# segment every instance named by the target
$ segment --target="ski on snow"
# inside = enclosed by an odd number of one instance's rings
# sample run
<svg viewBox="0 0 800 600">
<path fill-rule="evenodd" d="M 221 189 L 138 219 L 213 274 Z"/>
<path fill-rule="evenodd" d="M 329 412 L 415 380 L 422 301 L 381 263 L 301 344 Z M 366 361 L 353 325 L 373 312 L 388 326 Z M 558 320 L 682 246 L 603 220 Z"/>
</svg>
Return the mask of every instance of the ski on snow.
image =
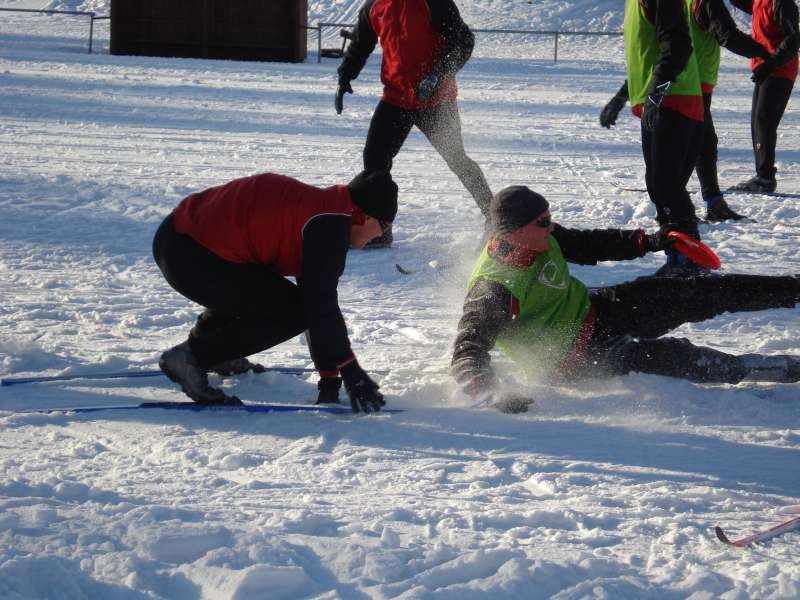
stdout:
<svg viewBox="0 0 800 600">
<path fill-rule="evenodd" d="M 105 379 L 142 378 L 164 376 L 164 373 L 160 370 L 124 370 L 115 372 L 98 372 L 78 374 L 70 374 L 51 376 L 40 376 L 4 378 L 0 380 L 0 386 L 8 386 L 33 383 L 68 381 L 84 379 L 96 380 Z M 284 366 L 278 366 L 274 367 L 263 367 L 263 372 L 274 372 L 283 374 L 300 375 L 314 372 L 315 368 L 288 367 Z"/>
<path fill-rule="evenodd" d="M 800 530 L 800 516 L 778 524 L 768 529 L 737 540 L 730 540 L 721 527 L 716 526 L 715 531 L 717 538 L 724 543 L 732 546 L 741 547 L 746 547 L 756 543 L 763 542 L 790 531 Z"/>
<path fill-rule="evenodd" d="M 46 414 L 65 412 L 83 414 L 119 410 L 127 411 L 131 410 L 152 409 L 176 410 L 198 412 L 232 413 L 239 412 L 249 413 L 300 412 L 325 413 L 343 415 L 362 414 L 360 413 L 353 413 L 350 407 L 344 405 L 326 404 L 317 405 L 265 403 L 260 403 L 237 405 L 212 405 L 189 402 L 158 401 L 160 402 L 146 402 L 138 404 L 99 406 L 48 408 L 19 411 L 15 412 Z M 379 414 L 390 414 L 404 412 L 400 409 L 382 409 Z"/>
</svg>

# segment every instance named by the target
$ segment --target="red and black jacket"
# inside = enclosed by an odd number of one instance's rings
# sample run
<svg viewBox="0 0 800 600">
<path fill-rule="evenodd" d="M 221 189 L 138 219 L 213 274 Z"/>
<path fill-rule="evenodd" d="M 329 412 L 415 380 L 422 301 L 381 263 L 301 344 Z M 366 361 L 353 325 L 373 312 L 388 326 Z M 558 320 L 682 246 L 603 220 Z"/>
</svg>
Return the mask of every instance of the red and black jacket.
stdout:
<svg viewBox="0 0 800 600">
<path fill-rule="evenodd" d="M 359 11 L 358 22 L 338 71 L 340 82 L 356 79 L 379 40 L 383 51 L 381 79 L 384 85 L 383 101 L 405 109 L 429 108 L 456 99 L 457 93 L 455 75 L 464 65 L 471 55 L 474 44 L 474 36 L 462 19 L 454 0 L 368 0 Z M 434 96 L 426 102 L 418 101 L 415 92 L 420 81 L 429 74 L 436 74 L 441 79 Z"/>
<path fill-rule="evenodd" d="M 800 29 L 798 23 L 798 8 L 793 0 L 731 0 L 732 5 L 752 15 L 752 35 L 755 40 L 760 43 L 772 54 L 778 66 L 770 76 L 795 81 L 798 71 L 798 49 L 800 45 Z M 760 57 L 753 57 L 751 61 L 751 69 L 755 70 L 764 60 Z"/>
<path fill-rule="evenodd" d="M 229 262 L 268 265 L 281 275 L 296 277 L 301 292 L 310 351 L 317 369 L 326 374 L 333 374 L 337 369 L 353 359 L 345 323 L 338 304 L 337 285 L 344 270 L 349 240 L 349 231 L 354 211 L 359 210 L 352 202 L 347 186 L 341 185 L 321 189 L 282 175 L 267 173 L 243 178 L 187 196 L 173 212 L 175 232 L 189 236 L 212 253 Z"/>
</svg>

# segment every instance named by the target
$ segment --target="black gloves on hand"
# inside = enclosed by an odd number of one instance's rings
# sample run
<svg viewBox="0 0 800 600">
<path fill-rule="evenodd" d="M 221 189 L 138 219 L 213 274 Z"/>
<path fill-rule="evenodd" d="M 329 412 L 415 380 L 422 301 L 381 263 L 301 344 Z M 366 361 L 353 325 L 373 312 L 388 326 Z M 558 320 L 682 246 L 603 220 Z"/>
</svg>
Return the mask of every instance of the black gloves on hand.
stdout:
<svg viewBox="0 0 800 600">
<path fill-rule="evenodd" d="M 774 54 L 764 59 L 764 60 L 753 72 L 750 79 L 755 83 L 759 84 L 764 82 L 774 71 L 777 67 L 777 61 Z"/>
<path fill-rule="evenodd" d="M 339 404 L 339 391 L 342 385 L 342 379 L 339 377 L 322 377 L 319 381 L 317 386 L 319 391 L 318 398 L 315 404 Z"/>
<path fill-rule="evenodd" d="M 335 100 L 335 109 L 337 114 L 341 114 L 343 109 L 343 97 L 345 93 L 353 94 L 353 90 L 351 85 L 349 81 L 343 79 L 339 79 Z"/>
<path fill-rule="evenodd" d="M 418 85 L 415 91 L 415 94 L 418 100 L 425 102 L 431 99 L 435 93 L 440 81 L 439 77 L 435 73 L 430 73 L 423 78 Z"/>
<path fill-rule="evenodd" d="M 609 128 L 615 124 L 618 116 L 620 112 L 624 107 L 627 102 L 627 98 L 617 94 L 609 101 L 600 113 L 600 123 L 602 127 Z"/>
<path fill-rule="evenodd" d="M 650 91 L 644 103 L 641 119 L 643 128 L 648 131 L 652 132 L 656 129 L 660 116 L 661 104 L 671 84 L 669 81 L 661 82 L 656 80 L 653 83 Z"/>
<path fill-rule="evenodd" d="M 379 387 L 367 374 L 359 365 L 356 360 L 354 360 L 341 368 L 340 371 L 346 391 L 350 399 L 353 412 L 378 412 L 385 404 L 383 395 L 378 391 Z"/>
<path fill-rule="evenodd" d="M 502 392 L 497 389 L 498 382 L 492 371 L 487 371 L 470 379 L 462 388 L 463 392 L 470 396 L 477 406 L 486 406 L 507 414 L 515 414 L 527 412 L 529 406 L 534 400 L 512 392 Z"/>
<path fill-rule="evenodd" d="M 675 243 L 674 239 L 667 236 L 668 231 L 662 227 L 654 233 L 645 235 L 644 238 L 644 248 L 646 252 L 652 252 L 665 251 L 671 248 Z"/>
</svg>

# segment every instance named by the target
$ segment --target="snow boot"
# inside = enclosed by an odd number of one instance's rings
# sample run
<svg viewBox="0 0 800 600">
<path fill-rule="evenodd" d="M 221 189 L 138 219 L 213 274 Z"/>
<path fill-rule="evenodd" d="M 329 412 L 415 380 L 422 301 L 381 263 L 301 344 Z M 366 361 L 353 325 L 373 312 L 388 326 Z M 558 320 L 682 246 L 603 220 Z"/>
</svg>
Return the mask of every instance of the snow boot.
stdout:
<svg viewBox="0 0 800 600">
<path fill-rule="evenodd" d="M 242 405 L 241 401 L 234 396 L 228 396 L 221 391 L 209 386 L 206 372 L 198 365 L 195 357 L 187 341 L 172 348 L 163 353 L 159 361 L 159 367 L 172 381 L 179 384 L 184 393 L 197 403 L 209 405 Z"/>
<path fill-rule="evenodd" d="M 737 191 L 763 193 L 770 193 L 775 191 L 777 186 L 775 178 L 769 178 L 756 175 L 747 181 L 740 183 L 730 188 L 731 191 Z"/>
<path fill-rule="evenodd" d="M 722 196 L 719 195 L 712 198 L 707 201 L 707 211 L 704 219 L 709 222 L 723 222 L 729 220 L 737 221 L 745 218 L 744 216 L 733 211 Z"/>
<path fill-rule="evenodd" d="M 800 356 L 782 355 L 767 356 L 754 354 L 739 356 L 746 371 L 745 379 L 753 381 L 792 383 L 800 381 Z"/>
<path fill-rule="evenodd" d="M 711 272 L 707 269 L 695 263 L 683 255 L 675 251 L 669 252 L 668 250 L 666 262 L 652 275 L 655 277 L 664 277 L 681 278 L 703 276 L 710 276 Z"/>
<path fill-rule="evenodd" d="M 255 373 L 261 373 L 265 372 L 264 366 L 260 364 L 251 362 L 246 358 L 240 358 L 223 361 L 214 366 L 209 370 L 222 376 L 237 375 L 251 371 Z"/>
</svg>

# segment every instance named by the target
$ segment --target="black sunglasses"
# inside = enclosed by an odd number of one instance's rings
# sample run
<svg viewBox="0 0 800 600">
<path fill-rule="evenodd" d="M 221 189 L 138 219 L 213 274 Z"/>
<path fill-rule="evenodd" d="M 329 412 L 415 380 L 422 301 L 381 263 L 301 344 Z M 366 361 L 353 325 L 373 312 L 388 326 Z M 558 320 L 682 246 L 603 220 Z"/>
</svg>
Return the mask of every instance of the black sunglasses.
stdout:
<svg viewBox="0 0 800 600">
<path fill-rule="evenodd" d="M 546 217 L 543 217 L 535 221 L 536 226 L 540 227 L 541 228 L 547 228 L 552 224 L 552 220 L 550 216 Z"/>
<path fill-rule="evenodd" d="M 385 233 L 391 226 L 392 222 L 388 221 L 381 220 L 377 220 L 380 226 L 383 233 Z"/>
</svg>

